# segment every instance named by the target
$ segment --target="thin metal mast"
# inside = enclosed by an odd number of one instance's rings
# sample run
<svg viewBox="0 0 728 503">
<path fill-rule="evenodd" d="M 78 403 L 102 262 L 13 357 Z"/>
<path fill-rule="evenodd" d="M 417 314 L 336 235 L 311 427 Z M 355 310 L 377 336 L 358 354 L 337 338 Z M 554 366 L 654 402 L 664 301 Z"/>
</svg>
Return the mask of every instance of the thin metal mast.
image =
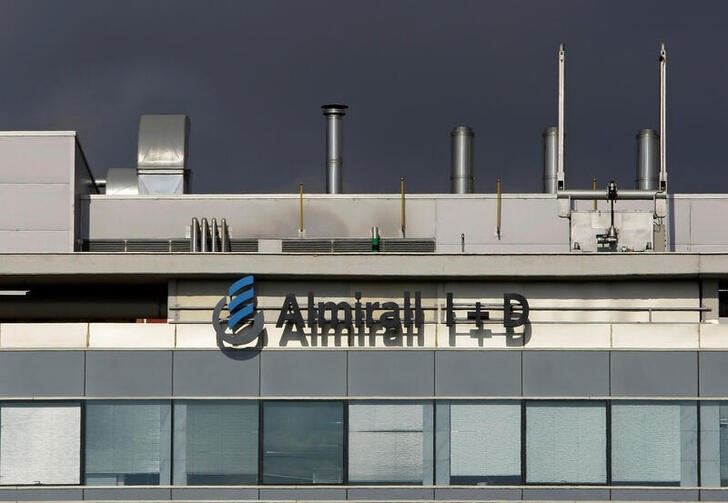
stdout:
<svg viewBox="0 0 728 503">
<path fill-rule="evenodd" d="M 557 190 L 565 190 L 564 158 L 564 143 L 565 121 L 565 94 L 564 90 L 565 84 L 565 51 L 564 46 L 562 43 L 559 48 L 558 59 L 558 113 L 557 136 Z"/>
<path fill-rule="evenodd" d="M 660 191 L 667 191 L 666 149 L 666 69 L 667 60 L 664 42 L 661 46 L 659 59 L 660 67 L 660 133 L 659 137 L 660 141 L 660 163 L 659 186 Z"/>
</svg>

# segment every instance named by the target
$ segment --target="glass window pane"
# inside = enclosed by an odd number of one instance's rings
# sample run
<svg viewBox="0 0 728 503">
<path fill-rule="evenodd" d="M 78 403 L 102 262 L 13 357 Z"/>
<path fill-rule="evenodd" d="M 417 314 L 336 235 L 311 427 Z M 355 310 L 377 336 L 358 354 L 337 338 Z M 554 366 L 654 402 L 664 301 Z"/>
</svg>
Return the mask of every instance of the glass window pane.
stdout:
<svg viewBox="0 0 728 503">
<path fill-rule="evenodd" d="M 526 477 L 528 483 L 606 483 L 606 404 L 602 402 L 552 402 L 529 402 L 526 406 Z"/>
<path fill-rule="evenodd" d="M 86 445 L 85 468 L 87 485 L 146 485 L 169 484 L 170 478 L 171 420 L 169 403 L 153 401 L 89 401 L 86 406 Z"/>
<path fill-rule="evenodd" d="M 0 484 L 78 484 L 80 477 L 80 420 L 81 416 L 79 403 L 36 404 L 28 403 L 7 403 L 0 406 Z"/>
<path fill-rule="evenodd" d="M 343 450 L 344 437 L 343 410 L 344 406 L 342 402 L 309 402 L 292 401 L 288 402 L 263 402 L 263 484 L 334 484 L 343 482 Z"/>
<path fill-rule="evenodd" d="M 174 483 L 180 485 L 220 485 L 253 484 L 257 483 L 258 464 L 258 401 L 230 401 L 201 400 L 176 402 L 174 408 Z"/>
<path fill-rule="evenodd" d="M 349 404 L 349 482 L 354 483 L 380 483 L 433 484 L 433 453 L 432 404 L 417 402 L 389 402 L 377 403 L 365 402 Z"/>
<path fill-rule="evenodd" d="M 640 485 L 697 486 L 697 415 L 695 403 L 685 402 L 655 402 L 617 402 L 612 405 L 612 478 L 614 484 Z"/>
</svg>

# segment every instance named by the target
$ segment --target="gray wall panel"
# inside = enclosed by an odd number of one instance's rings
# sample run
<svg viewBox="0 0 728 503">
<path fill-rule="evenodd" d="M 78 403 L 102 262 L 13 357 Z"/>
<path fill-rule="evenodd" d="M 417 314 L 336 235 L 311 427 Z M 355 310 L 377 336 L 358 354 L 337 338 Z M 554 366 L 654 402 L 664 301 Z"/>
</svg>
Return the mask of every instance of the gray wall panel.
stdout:
<svg viewBox="0 0 728 503">
<path fill-rule="evenodd" d="M 519 396 L 521 392 L 521 351 L 436 351 L 435 356 L 435 394 L 441 396 Z"/>
<path fill-rule="evenodd" d="M 172 489 L 172 500 L 254 500 L 258 499 L 258 489 L 254 488 L 211 488 L 208 487 L 204 488 L 196 488 Z"/>
<path fill-rule="evenodd" d="M 700 490 L 700 501 L 724 501 L 722 502 L 728 501 L 728 490 Z"/>
<path fill-rule="evenodd" d="M 64 489 L 60 488 L 48 489 L 18 489 L 16 495 L 17 501 L 57 501 L 70 500 L 79 501 L 83 499 L 83 493 L 82 489 Z"/>
<path fill-rule="evenodd" d="M 610 499 L 610 489 L 563 488 L 555 488 L 551 489 L 543 488 L 536 488 L 532 489 L 523 489 L 523 500 L 560 500 L 583 501 L 605 501 Z"/>
<path fill-rule="evenodd" d="M 657 351 L 614 351 L 611 356 L 611 394 L 616 397 L 643 396 L 692 397 L 697 396 L 697 353 L 691 351 L 679 352 Z"/>
<path fill-rule="evenodd" d="M 17 490 L 14 488 L 0 488 L 0 501 L 17 501 Z"/>
<path fill-rule="evenodd" d="M 659 489 L 611 489 L 611 496 L 612 500 L 625 501 L 698 501 L 699 494 L 698 490 Z"/>
<path fill-rule="evenodd" d="M 173 355 L 174 361 L 173 394 L 177 396 L 259 396 L 259 373 L 260 353 L 256 351 L 214 351 L 175 351 Z"/>
<path fill-rule="evenodd" d="M 403 351 L 353 351 L 349 352 L 348 373 L 348 388 L 350 396 L 430 396 L 434 394 L 434 359 L 432 351 Z"/>
<path fill-rule="evenodd" d="M 64 396 L 83 396 L 84 379 L 83 375 L 84 363 L 84 353 L 80 351 L 9 351 L 0 353 L 0 396 L 7 397 Z"/>
<path fill-rule="evenodd" d="M 348 490 L 348 500 L 385 500 L 389 501 L 404 500 L 430 500 L 434 498 L 433 489 L 415 488 L 353 488 Z"/>
<path fill-rule="evenodd" d="M 160 488 L 122 488 L 116 487 L 102 488 L 88 488 L 84 489 L 84 499 L 89 500 L 169 500 L 171 496 L 170 489 Z"/>
<path fill-rule="evenodd" d="M 263 351 L 260 358 L 261 376 L 260 390 L 262 396 L 346 396 L 346 351 L 328 350 L 318 351 L 314 350 L 300 351 Z"/>
<path fill-rule="evenodd" d="M 549 396 L 553 397 L 574 396 L 584 397 L 591 396 L 609 396 L 609 353 L 605 351 L 523 351 L 523 396 Z"/>
<path fill-rule="evenodd" d="M 724 397 L 728 396 L 728 352 L 699 352 L 699 392 L 700 396 L 717 397 Z"/>
<path fill-rule="evenodd" d="M 468 488 L 435 488 L 435 499 L 439 500 L 462 501 L 472 500 L 491 501 L 518 500 L 522 500 L 522 493 L 520 489 Z"/>
<path fill-rule="evenodd" d="M 260 488 L 260 499 L 263 500 L 344 500 L 347 499 L 346 488 L 334 488 L 299 487 L 295 488 Z"/>
<path fill-rule="evenodd" d="M 170 396 L 172 391 L 172 351 L 88 351 L 86 366 L 86 392 L 88 396 L 106 396 L 110 397 L 123 396 L 141 397 L 146 396 Z"/>
</svg>

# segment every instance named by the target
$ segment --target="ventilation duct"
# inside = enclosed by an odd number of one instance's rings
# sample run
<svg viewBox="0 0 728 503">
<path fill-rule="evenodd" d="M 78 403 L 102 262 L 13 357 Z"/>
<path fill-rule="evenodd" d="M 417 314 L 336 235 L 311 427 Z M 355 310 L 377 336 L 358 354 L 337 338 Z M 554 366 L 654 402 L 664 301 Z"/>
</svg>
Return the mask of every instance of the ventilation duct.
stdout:
<svg viewBox="0 0 728 503">
<path fill-rule="evenodd" d="M 464 126 L 457 126 L 451 133 L 451 142 L 452 146 L 451 161 L 451 193 L 458 194 L 466 194 L 473 193 L 474 180 L 473 173 L 473 147 L 474 133 L 471 128 Z"/>
<path fill-rule="evenodd" d="M 637 146 L 636 179 L 636 189 L 641 190 L 659 190 L 659 181 L 660 163 L 659 154 L 660 142 L 659 135 L 654 129 L 642 129 L 636 134 Z"/>
<path fill-rule="evenodd" d="M 558 185 L 558 127 L 549 127 L 544 130 L 543 136 L 544 148 L 543 181 L 543 193 L 553 194 L 557 193 Z"/>
<path fill-rule="evenodd" d="M 139 124 L 138 153 L 137 167 L 139 194 L 184 194 L 187 190 L 187 173 L 186 166 L 188 150 L 189 120 L 186 115 L 142 115 Z"/>
<path fill-rule="evenodd" d="M 326 190 L 328 194 L 339 194 L 343 193 L 343 181 L 342 177 L 343 161 L 343 152 L 342 148 L 343 140 L 343 117 L 346 112 L 347 106 L 339 104 L 330 104 L 322 106 L 323 113 L 327 120 L 326 153 Z"/>
</svg>

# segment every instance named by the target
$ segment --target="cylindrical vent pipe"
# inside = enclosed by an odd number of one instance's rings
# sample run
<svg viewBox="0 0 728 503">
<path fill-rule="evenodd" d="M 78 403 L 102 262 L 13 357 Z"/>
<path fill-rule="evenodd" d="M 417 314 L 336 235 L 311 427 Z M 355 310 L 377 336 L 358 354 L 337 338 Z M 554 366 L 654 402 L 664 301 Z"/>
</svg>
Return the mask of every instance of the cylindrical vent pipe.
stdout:
<svg viewBox="0 0 728 503">
<path fill-rule="evenodd" d="M 201 221 L 200 244 L 201 244 L 200 249 L 201 252 L 209 252 L 209 227 L 208 222 L 206 218 L 202 218 Z"/>
<path fill-rule="evenodd" d="M 326 189 L 328 194 L 339 194 L 343 193 L 343 180 L 342 176 L 343 162 L 343 151 L 342 147 L 343 139 L 343 117 L 348 106 L 339 104 L 330 104 L 322 106 L 324 116 L 326 116 L 327 122 L 326 153 Z"/>
<path fill-rule="evenodd" d="M 211 239 L 211 252 L 219 252 L 218 239 L 219 231 L 217 221 L 215 218 L 212 218 L 210 227 Z"/>
<path fill-rule="evenodd" d="M 544 151 L 543 180 L 543 193 L 556 194 L 558 187 L 558 178 L 557 174 L 558 168 L 557 158 L 558 152 L 558 127 L 548 127 L 543 131 Z"/>
<path fill-rule="evenodd" d="M 636 177 L 636 189 L 641 190 L 658 190 L 659 186 L 659 175 L 660 167 L 659 150 L 660 144 L 659 135 L 654 129 L 642 129 L 636 134 L 637 146 Z"/>
<path fill-rule="evenodd" d="M 195 253 L 200 251 L 200 228 L 198 220 L 196 217 L 193 217 L 191 223 L 190 235 L 191 245 L 191 252 L 195 252 Z"/>
<path fill-rule="evenodd" d="M 452 144 L 451 165 L 451 193 L 458 194 L 464 194 L 473 193 L 473 147 L 474 133 L 471 128 L 464 126 L 457 126 L 451 133 Z"/>
</svg>

